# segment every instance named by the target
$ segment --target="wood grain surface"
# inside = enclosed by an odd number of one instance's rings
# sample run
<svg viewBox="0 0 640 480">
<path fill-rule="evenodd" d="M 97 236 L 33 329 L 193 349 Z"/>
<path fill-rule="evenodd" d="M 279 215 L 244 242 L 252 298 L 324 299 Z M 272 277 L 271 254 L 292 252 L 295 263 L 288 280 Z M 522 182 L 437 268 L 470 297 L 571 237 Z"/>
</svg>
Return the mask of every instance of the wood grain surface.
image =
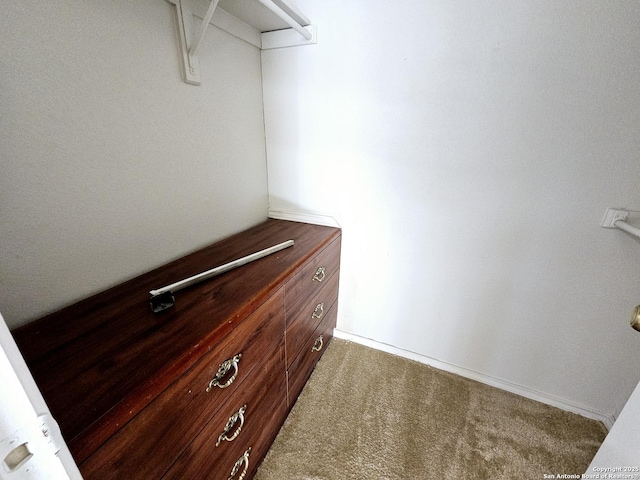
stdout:
<svg viewBox="0 0 640 480">
<path fill-rule="evenodd" d="M 311 258 L 340 236 L 340 229 L 278 220 L 269 220 L 263 223 L 77 303 L 14 331 L 14 336 L 77 462 L 82 462 L 231 332 Z M 159 314 L 152 313 L 149 304 L 149 291 L 201 272 L 290 239 L 296 242 L 292 247 L 177 293 L 175 306 Z"/>
</svg>

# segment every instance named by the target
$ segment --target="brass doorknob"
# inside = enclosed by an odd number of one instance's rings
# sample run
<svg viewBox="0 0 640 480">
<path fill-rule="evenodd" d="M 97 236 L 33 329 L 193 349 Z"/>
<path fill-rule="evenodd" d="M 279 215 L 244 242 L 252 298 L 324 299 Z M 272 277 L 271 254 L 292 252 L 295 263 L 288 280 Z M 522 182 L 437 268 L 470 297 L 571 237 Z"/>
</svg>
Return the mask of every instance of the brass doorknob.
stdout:
<svg viewBox="0 0 640 480">
<path fill-rule="evenodd" d="M 640 331 L 640 305 L 639 305 L 637 306 L 636 306 L 631 319 L 631 327 L 638 331 Z"/>
</svg>

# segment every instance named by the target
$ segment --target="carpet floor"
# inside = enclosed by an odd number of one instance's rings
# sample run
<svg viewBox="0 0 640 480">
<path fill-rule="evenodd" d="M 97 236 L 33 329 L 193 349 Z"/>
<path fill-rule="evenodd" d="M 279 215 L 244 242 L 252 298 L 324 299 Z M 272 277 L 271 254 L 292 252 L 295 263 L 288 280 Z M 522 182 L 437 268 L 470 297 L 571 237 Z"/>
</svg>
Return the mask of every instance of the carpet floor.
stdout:
<svg viewBox="0 0 640 480">
<path fill-rule="evenodd" d="M 608 432 L 601 423 L 412 361 L 339 339 L 334 339 L 328 347 L 257 472 L 255 480 L 357 480 L 452 479 L 488 480 L 543 479 L 544 475 L 583 474 Z"/>
</svg>

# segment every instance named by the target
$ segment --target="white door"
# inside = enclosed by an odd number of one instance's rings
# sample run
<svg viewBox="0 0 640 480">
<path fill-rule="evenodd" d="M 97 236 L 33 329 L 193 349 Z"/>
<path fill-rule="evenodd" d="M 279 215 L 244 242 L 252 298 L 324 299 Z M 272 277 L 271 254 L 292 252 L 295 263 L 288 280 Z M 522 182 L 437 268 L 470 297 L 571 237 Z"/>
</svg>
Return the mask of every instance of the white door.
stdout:
<svg viewBox="0 0 640 480">
<path fill-rule="evenodd" d="M 0 315 L 0 480 L 82 480 L 80 473 L 61 435 L 57 424 L 53 418 L 25 363 L 1 314 Z"/>
<path fill-rule="evenodd" d="M 640 382 L 632 394 L 597 453 L 583 478 L 599 478 L 640 479 Z"/>
</svg>

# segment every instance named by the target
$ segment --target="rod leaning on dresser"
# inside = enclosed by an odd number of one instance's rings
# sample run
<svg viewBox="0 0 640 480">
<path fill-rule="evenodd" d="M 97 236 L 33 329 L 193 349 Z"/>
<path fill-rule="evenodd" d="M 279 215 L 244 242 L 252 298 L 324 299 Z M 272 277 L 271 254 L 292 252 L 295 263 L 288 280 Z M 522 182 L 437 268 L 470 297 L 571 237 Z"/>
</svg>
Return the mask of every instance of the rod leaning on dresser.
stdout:
<svg viewBox="0 0 640 480">
<path fill-rule="evenodd" d="M 15 330 L 14 336 L 85 479 L 166 478 L 251 479 L 330 339 L 336 322 L 339 279 L 341 232 L 338 228 L 272 219 L 137 277 Z M 295 245 L 175 293 L 174 306 L 155 314 L 149 306 L 149 291 L 292 239 Z"/>
</svg>

